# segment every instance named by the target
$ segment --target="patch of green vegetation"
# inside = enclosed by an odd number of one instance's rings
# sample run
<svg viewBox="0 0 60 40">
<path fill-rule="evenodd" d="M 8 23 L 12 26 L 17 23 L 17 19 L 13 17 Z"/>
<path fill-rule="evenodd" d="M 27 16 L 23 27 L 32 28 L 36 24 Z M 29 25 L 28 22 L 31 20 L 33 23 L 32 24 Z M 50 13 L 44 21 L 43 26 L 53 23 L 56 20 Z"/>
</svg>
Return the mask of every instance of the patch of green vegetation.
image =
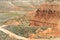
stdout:
<svg viewBox="0 0 60 40">
<path fill-rule="evenodd" d="M 20 36 L 27 37 L 28 39 L 28 34 L 31 33 L 35 33 L 33 34 L 37 33 L 35 32 L 37 29 L 37 27 L 28 27 L 22 25 L 16 26 L 18 27 L 14 26 L 8 26 L 4 28 L 6 29 L 13 32 L 14 33 Z"/>
<path fill-rule="evenodd" d="M 29 36 L 29 34 L 36 34 L 36 30 L 38 30 L 40 28 L 40 30 L 44 30 L 43 31 L 47 29 L 47 28 L 37 27 L 33 27 L 27 26 L 29 27 L 22 25 L 18 25 L 20 26 L 8 26 L 4 28 L 20 36 L 28 38 Z M 57 37 L 53 37 L 49 36 L 51 37 L 45 36 L 38 36 L 37 39 L 39 38 L 48 39 L 55 38 Z"/>
<path fill-rule="evenodd" d="M 10 38 L 7 33 L 6 35 L 4 32 L 0 31 L 0 40 L 17 40 L 19 39 Z"/>
<path fill-rule="evenodd" d="M 9 13 L 5 15 L 12 16 L 19 16 L 19 14 L 15 13 Z"/>
</svg>

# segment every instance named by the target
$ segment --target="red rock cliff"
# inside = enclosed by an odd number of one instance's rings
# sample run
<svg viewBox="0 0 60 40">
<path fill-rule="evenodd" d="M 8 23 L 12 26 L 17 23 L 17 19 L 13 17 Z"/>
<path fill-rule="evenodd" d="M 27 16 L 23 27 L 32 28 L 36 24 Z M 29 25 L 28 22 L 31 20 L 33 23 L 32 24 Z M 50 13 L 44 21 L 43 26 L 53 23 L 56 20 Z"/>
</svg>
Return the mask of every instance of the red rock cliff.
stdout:
<svg viewBox="0 0 60 40">
<path fill-rule="evenodd" d="M 34 12 L 30 12 L 31 15 L 29 16 L 32 16 L 30 21 L 30 26 L 46 26 L 51 27 L 55 27 L 59 25 L 58 23 L 60 19 L 60 5 L 47 4 L 44 4 L 40 5 L 38 9 Z M 33 14 L 34 15 L 32 15 L 32 14 Z"/>
</svg>

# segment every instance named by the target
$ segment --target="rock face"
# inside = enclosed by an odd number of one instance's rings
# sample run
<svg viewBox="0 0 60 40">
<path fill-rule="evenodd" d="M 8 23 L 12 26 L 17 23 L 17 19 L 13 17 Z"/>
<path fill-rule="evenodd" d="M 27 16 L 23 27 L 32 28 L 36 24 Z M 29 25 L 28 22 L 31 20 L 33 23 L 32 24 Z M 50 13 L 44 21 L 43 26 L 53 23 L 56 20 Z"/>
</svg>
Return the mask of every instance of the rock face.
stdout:
<svg viewBox="0 0 60 40">
<path fill-rule="evenodd" d="M 43 26 L 52 27 L 56 27 L 60 25 L 59 23 L 60 19 L 60 5 L 47 4 L 44 4 L 40 5 L 38 9 L 33 13 L 34 16 L 31 18 L 30 22 L 30 26 Z M 32 16 L 32 12 L 31 15 Z"/>
</svg>

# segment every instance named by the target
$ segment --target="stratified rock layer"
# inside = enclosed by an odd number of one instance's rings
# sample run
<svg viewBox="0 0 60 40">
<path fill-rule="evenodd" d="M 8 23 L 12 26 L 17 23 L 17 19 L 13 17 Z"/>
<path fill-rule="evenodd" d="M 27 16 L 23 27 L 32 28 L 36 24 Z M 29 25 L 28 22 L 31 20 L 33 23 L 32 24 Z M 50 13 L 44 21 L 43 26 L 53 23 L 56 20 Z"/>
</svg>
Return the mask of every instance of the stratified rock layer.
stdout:
<svg viewBox="0 0 60 40">
<path fill-rule="evenodd" d="M 32 16 L 30 22 L 30 26 L 43 26 L 52 27 L 56 27 L 60 25 L 59 23 L 60 19 L 60 5 L 47 4 L 43 4 L 41 5 L 40 5 L 38 9 L 34 12 L 31 13 L 31 16 Z M 33 17 L 32 15 L 33 14 Z"/>
</svg>

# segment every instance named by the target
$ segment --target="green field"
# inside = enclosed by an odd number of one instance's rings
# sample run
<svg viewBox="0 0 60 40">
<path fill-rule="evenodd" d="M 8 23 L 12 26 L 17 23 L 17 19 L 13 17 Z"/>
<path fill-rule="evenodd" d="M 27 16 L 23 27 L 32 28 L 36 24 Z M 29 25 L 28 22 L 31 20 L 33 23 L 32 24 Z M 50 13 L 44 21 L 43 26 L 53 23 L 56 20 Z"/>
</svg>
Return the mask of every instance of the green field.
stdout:
<svg viewBox="0 0 60 40">
<path fill-rule="evenodd" d="M 9 26 L 8 26 L 4 28 L 20 36 L 22 36 L 28 38 L 28 33 L 35 33 L 35 32 L 37 29 L 37 27 L 29 27 L 21 25 L 19 26 L 15 27 L 17 26 L 11 26 L 13 27 Z"/>
</svg>

